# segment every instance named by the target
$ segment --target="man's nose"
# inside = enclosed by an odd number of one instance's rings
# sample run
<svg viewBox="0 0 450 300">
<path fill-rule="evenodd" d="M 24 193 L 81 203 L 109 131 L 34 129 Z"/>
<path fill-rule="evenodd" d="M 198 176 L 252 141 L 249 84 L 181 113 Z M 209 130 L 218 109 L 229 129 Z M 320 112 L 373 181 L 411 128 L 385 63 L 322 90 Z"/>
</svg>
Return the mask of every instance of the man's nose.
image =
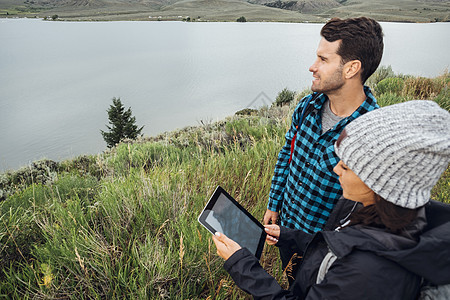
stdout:
<svg viewBox="0 0 450 300">
<path fill-rule="evenodd" d="M 314 61 L 314 63 L 309 67 L 309 71 L 311 72 L 315 72 L 317 70 L 316 63 L 318 61 Z"/>
</svg>

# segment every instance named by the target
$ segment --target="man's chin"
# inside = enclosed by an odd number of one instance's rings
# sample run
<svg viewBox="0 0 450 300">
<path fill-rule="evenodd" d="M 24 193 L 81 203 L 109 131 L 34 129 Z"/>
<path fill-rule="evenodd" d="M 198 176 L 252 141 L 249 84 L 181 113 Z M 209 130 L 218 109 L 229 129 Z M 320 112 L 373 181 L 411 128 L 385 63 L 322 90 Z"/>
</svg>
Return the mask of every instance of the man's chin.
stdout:
<svg viewBox="0 0 450 300">
<path fill-rule="evenodd" d="M 321 90 L 318 80 L 319 79 L 316 79 L 312 81 L 311 86 L 311 90 L 314 92 L 320 92 Z"/>
<path fill-rule="evenodd" d="M 312 92 L 321 92 L 321 89 L 313 85 L 311 87 Z"/>
</svg>

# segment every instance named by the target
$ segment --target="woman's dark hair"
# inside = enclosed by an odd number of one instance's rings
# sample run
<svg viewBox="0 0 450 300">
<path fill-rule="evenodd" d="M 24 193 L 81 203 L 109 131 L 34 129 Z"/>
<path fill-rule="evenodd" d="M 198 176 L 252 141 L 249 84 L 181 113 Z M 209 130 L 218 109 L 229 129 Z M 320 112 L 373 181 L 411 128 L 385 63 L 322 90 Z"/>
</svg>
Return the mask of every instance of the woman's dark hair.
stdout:
<svg viewBox="0 0 450 300">
<path fill-rule="evenodd" d="M 359 224 L 381 228 L 386 228 L 390 233 L 398 234 L 414 220 L 417 216 L 417 209 L 410 209 L 401 207 L 387 201 L 375 193 L 375 204 L 367 206 L 361 208 L 350 216 L 351 221 L 349 225 Z"/>
<path fill-rule="evenodd" d="M 340 46 L 337 52 L 342 58 L 342 63 L 344 64 L 349 61 L 354 60 L 360 60 L 362 67 L 361 79 L 363 84 L 375 71 L 381 60 L 384 46 L 383 41 L 383 34 L 382 29 L 379 23 L 372 19 L 363 17 L 353 18 L 343 20 L 338 18 L 334 18 L 327 22 L 323 27 L 320 34 L 329 42 L 341 40 Z"/>
<path fill-rule="evenodd" d="M 339 147 L 341 142 L 348 136 L 346 131 L 345 128 L 343 130 L 336 141 L 336 147 Z"/>
</svg>

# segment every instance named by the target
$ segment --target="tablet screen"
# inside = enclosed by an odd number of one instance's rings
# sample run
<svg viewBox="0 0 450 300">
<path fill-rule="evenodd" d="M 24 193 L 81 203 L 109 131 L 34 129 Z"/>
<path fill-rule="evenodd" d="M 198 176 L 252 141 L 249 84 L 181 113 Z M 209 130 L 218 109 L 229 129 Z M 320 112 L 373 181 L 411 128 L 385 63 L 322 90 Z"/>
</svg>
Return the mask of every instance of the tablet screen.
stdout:
<svg viewBox="0 0 450 300">
<path fill-rule="evenodd" d="M 199 217 L 199 222 L 208 229 L 211 233 L 220 232 L 237 242 L 241 247 L 245 247 L 255 255 L 259 259 L 264 245 L 265 237 L 264 227 L 234 199 L 220 187 L 218 187 L 202 212 Z"/>
</svg>

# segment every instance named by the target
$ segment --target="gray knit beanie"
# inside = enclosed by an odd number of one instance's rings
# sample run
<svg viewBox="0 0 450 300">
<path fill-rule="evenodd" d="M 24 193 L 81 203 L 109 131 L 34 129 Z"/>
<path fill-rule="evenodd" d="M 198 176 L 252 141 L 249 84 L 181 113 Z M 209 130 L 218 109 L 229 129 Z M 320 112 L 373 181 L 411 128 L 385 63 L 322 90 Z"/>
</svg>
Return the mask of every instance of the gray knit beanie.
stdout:
<svg viewBox="0 0 450 300">
<path fill-rule="evenodd" d="M 425 205 L 429 200 L 431 190 L 447 167 L 450 160 L 450 113 L 438 106 L 435 102 L 422 100 L 414 100 L 378 109 L 365 114 L 347 125 L 345 129 L 347 136 L 341 140 L 339 146 L 335 145 L 335 151 L 338 156 L 363 182 L 377 194 L 386 200 L 399 206 L 412 209 Z"/>
</svg>

